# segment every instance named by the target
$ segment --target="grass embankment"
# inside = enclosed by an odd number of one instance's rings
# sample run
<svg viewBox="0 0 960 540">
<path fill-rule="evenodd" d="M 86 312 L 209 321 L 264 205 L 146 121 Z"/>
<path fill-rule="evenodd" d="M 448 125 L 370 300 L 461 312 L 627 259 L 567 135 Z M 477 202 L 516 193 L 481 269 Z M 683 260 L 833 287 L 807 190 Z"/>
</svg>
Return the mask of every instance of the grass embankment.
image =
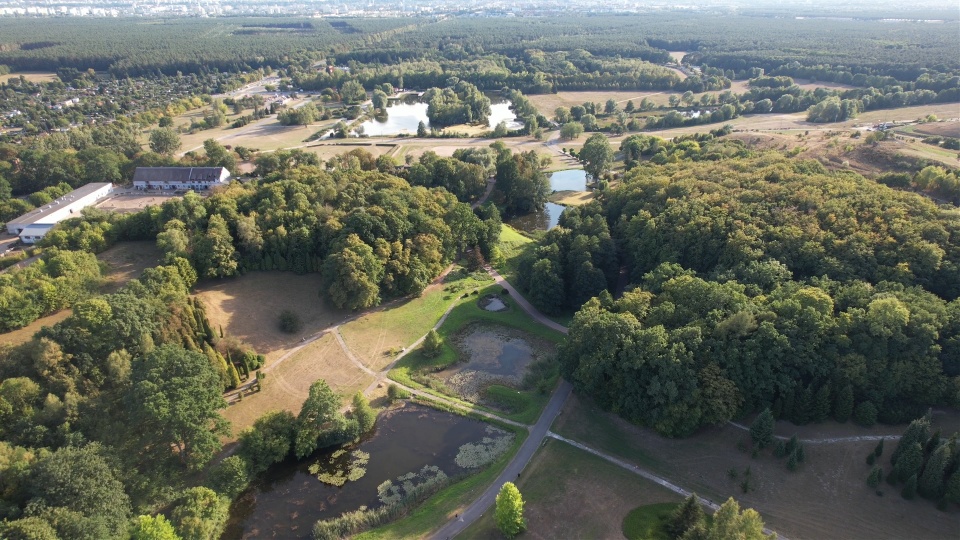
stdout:
<svg viewBox="0 0 960 540">
<path fill-rule="evenodd" d="M 514 287 L 518 287 L 517 282 L 520 261 L 525 254 L 536 247 L 536 238 L 519 231 L 511 226 L 504 224 L 501 229 L 500 248 L 503 257 L 501 261 L 494 265 L 497 271 Z M 570 312 L 557 315 L 547 315 L 551 320 L 565 326 L 569 326 L 576 312 Z M 522 293 L 526 292 L 517 288 Z"/>
<path fill-rule="evenodd" d="M 556 343 L 562 339 L 562 335 L 535 322 L 507 295 L 499 295 L 503 288 L 495 284 L 486 286 L 477 293 L 460 299 L 458 304 L 437 331 L 444 341 L 440 354 L 432 359 L 424 355 L 422 349 L 418 349 L 403 357 L 389 374 L 390 378 L 402 384 L 456 400 L 468 406 L 480 409 L 484 408 L 430 388 L 414 379 L 418 372 L 437 372 L 455 363 L 460 359 L 460 353 L 451 343 L 453 336 L 470 323 L 487 322 L 518 329 Z M 505 387 L 493 388 L 493 399 L 500 397 L 507 399 L 505 418 L 524 423 L 534 423 L 548 400 L 550 395 L 541 393 L 536 389 L 518 391 Z M 491 294 L 498 295 L 508 308 L 504 311 L 493 312 L 482 309 L 478 304 L 479 299 Z M 510 392 L 510 398 L 504 397 Z"/>
<path fill-rule="evenodd" d="M 446 488 L 434 495 L 407 516 L 397 522 L 357 535 L 356 540 L 374 540 L 400 538 L 418 538 L 426 535 L 450 520 L 467 505 L 482 494 L 488 485 L 499 475 L 522 445 L 528 434 L 527 430 L 496 422 L 491 422 L 499 427 L 513 432 L 516 436 L 512 446 L 498 459 L 484 470 Z M 465 413 L 440 406 L 442 408 L 461 415 Z M 420 400 L 434 406 L 438 405 L 427 400 Z M 476 417 L 467 413 L 467 416 Z"/>
<path fill-rule="evenodd" d="M 370 369 L 378 370 L 389 364 L 398 353 L 425 334 L 435 325 L 453 300 L 491 280 L 485 273 L 469 273 L 459 267 L 449 273 L 441 285 L 433 285 L 427 288 L 422 296 L 366 314 L 355 320 L 341 326 L 340 332 L 351 351 Z"/>
<path fill-rule="evenodd" d="M 680 497 L 665 489 L 604 460 L 560 441 L 548 438 L 516 482 L 525 502 L 525 516 L 529 525 L 523 538 L 620 538 L 623 519 L 637 506 L 680 501 Z M 492 509 L 457 538 L 467 539 L 503 538 L 497 530 Z"/>
</svg>

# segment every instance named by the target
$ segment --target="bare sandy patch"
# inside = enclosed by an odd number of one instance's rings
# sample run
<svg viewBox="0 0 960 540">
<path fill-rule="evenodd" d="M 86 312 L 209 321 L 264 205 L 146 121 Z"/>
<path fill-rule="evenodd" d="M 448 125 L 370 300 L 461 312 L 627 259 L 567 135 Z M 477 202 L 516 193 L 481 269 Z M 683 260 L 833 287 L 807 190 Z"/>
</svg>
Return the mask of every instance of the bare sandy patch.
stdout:
<svg viewBox="0 0 960 540">
<path fill-rule="evenodd" d="M 59 80 L 58 76 L 54 73 L 46 72 L 19 72 L 17 73 L 12 73 L 4 75 L 0 75 L 0 83 L 6 83 L 12 79 L 19 79 L 21 76 L 29 82 L 33 83 L 46 82 L 51 82 Z"/>
</svg>

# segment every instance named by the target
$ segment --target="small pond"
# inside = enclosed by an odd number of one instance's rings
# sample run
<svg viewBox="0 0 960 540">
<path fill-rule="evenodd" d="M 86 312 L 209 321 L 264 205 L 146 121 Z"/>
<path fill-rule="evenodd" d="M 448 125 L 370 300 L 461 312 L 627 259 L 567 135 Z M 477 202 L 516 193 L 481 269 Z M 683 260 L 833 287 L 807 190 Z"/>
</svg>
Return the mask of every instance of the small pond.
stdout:
<svg viewBox="0 0 960 540">
<path fill-rule="evenodd" d="M 418 405 L 406 404 L 403 408 L 392 410 L 379 416 L 374 434 L 362 442 L 351 452 L 335 454 L 332 449 L 321 451 L 302 461 L 291 460 L 274 466 L 233 503 L 224 539 L 269 538 L 310 538 L 313 525 L 317 520 L 335 517 L 345 512 L 382 505 L 378 488 L 388 480 L 395 482 L 400 490 L 399 476 L 408 475 L 406 480 L 418 485 L 418 478 L 427 479 L 437 471 L 423 473 L 425 467 L 436 467 L 449 477 L 469 472 L 458 464 L 458 453 L 465 459 L 461 447 L 467 448 L 475 454 L 479 444 L 482 452 L 485 437 L 503 438 L 506 434 L 485 423 Z M 339 487 L 319 481 L 316 473 L 325 471 L 322 466 L 336 460 L 369 459 L 364 465 L 366 474 Z M 421 476 L 407 474 L 420 472 Z"/>
<path fill-rule="evenodd" d="M 509 225 L 519 230 L 529 232 L 549 230 L 556 226 L 565 207 L 556 203 L 548 202 L 542 211 L 534 212 L 513 218 L 507 221 Z"/>
<path fill-rule="evenodd" d="M 581 169 L 572 169 L 568 170 L 557 171 L 550 174 L 549 178 L 550 186 L 553 191 L 586 191 L 587 175 L 585 171 Z"/>
</svg>

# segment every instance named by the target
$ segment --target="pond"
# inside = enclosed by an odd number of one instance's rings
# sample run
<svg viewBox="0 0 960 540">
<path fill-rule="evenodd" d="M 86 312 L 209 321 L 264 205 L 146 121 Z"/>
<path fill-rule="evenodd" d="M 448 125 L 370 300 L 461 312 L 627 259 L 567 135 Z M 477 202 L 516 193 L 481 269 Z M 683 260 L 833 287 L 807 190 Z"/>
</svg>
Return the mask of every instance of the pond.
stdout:
<svg viewBox="0 0 960 540">
<path fill-rule="evenodd" d="M 427 114 L 427 103 L 422 102 L 416 94 L 407 94 L 399 99 L 389 99 L 386 116 L 377 117 L 361 123 L 365 136 L 389 136 L 401 134 L 415 135 L 421 120 L 428 129 L 430 124 Z M 488 124 L 492 130 L 501 120 L 507 122 L 507 129 L 519 129 L 523 127 L 522 122 L 518 122 L 514 113 L 510 108 L 510 101 L 498 96 L 488 96 L 491 100 L 491 113 Z"/>
<path fill-rule="evenodd" d="M 586 191 L 587 176 L 585 171 L 581 169 L 573 169 L 569 170 L 564 170 L 551 173 L 549 177 L 550 184 L 553 191 Z"/>
<path fill-rule="evenodd" d="M 289 538 L 310 538 L 313 525 L 317 520 L 335 517 L 345 512 L 382 506 L 381 496 L 396 496 L 403 483 L 396 480 L 403 475 L 419 486 L 417 478 L 440 474 L 453 477 L 470 471 L 458 465 L 475 454 L 485 437 L 513 437 L 486 423 L 418 405 L 407 404 L 403 407 L 383 413 L 378 419 L 374 434 L 362 442 L 352 451 L 340 456 L 328 449 L 299 462 L 292 460 L 273 466 L 232 504 L 227 528 L 222 538 L 233 539 L 264 537 Z M 360 459 L 366 454 L 365 474 L 357 480 L 347 481 L 340 487 L 321 482 L 318 477 L 317 465 Z M 385 495 L 382 490 L 385 481 L 394 481 L 397 486 Z M 427 466 L 437 467 L 440 472 L 423 472 Z M 420 472 L 421 476 L 407 474 Z"/>
<path fill-rule="evenodd" d="M 506 122 L 506 126 L 508 130 L 515 130 L 523 128 L 524 124 L 518 120 L 513 110 L 510 109 L 512 103 L 508 100 L 496 95 L 487 95 L 491 100 L 491 113 L 489 117 L 488 125 L 490 129 L 494 129 L 500 121 Z"/>
<path fill-rule="evenodd" d="M 507 221 L 508 224 L 516 229 L 528 232 L 550 230 L 558 224 L 560 216 L 565 207 L 556 203 L 548 202 L 542 211 L 534 212 L 513 218 Z"/>
<path fill-rule="evenodd" d="M 429 120 L 427 116 L 427 103 L 420 103 L 416 95 L 411 94 L 401 99 L 388 101 L 387 116 L 372 119 L 362 123 L 363 133 L 368 136 L 384 136 L 402 134 L 408 134 L 415 135 L 421 120 L 429 129 Z"/>
</svg>

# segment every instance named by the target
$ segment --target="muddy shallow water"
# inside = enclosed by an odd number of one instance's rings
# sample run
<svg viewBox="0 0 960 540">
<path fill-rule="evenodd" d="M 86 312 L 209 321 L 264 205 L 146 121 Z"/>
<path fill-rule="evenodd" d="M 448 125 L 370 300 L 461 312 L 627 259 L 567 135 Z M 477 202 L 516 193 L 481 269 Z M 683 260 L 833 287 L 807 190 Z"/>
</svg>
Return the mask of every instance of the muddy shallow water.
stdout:
<svg viewBox="0 0 960 540">
<path fill-rule="evenodd" d="M 339 487 L 323 483 L 309 470 L 311 465 L 328 463 L 334 449 L 321 451 L 301 461 L 290 460 L 272 467 L 232 504 L 230 511 L 230 519 L 223 539 L 256 538 L 310 538 L 313 524 L 319 519 L 334 517 L 344 512 L 358 510 L 362 506 L 373 508 L 381 505 L 377 488 L 383 482 L 411 472 L 419 471 L 427 465 L 439 467 L 448 477 L 469 472 L 455 463 L 461 445 L 481 441 L 488 433 L 486 423 L 417 405 L 407 404 L 402 408 L 380 414 L 374 434 L 355 447 L 369 455 L 365 476 Z"/>
<path fill-rule="evenodd" d="M 454 339 L 455 344 L 461 355 L 461 361 L 435 375 L 448 387 L 468 401 L 480 402 L 485 388 L 492 384 L 500 384 L 518 388 L 529 365 L 537 359 L 554 352 L 553 345 L 519 330 L 504 326 L 485 324 L 473 324 L 461 331 Z"/>
</svg>

